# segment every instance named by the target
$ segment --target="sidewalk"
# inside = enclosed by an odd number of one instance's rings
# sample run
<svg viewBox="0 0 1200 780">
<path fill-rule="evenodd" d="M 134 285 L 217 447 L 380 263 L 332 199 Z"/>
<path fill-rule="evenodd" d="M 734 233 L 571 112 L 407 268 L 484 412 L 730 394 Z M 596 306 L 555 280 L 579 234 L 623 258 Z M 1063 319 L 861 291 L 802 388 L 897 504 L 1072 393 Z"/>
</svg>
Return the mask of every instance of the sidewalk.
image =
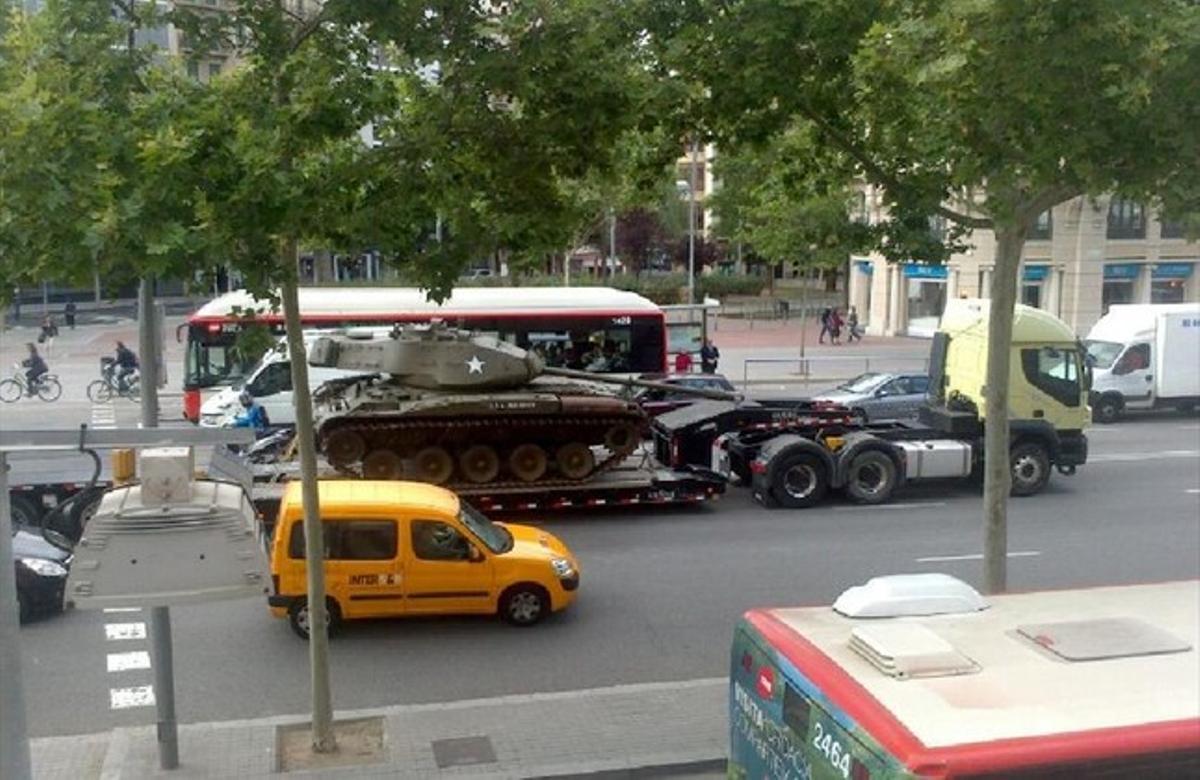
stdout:
<svg viewBox="0 0 1200 780">
<path fill-rule="evenodd" d="M 650 683 L 586 690 L 340 712 L 336 720 L 371 719 L 382 728 L 377 754 L 354 766 L 286 771 L 279 764 L 293 754 L 279 750 L 280 731 L 308 720 L 303 716 L 182 725 L 179 729 L 180 768 L 168 772 L 159 769 L 154 726 L 114 729 L 111 733 L 34 739 L 31 745 L 35 779 L 42 780 L 110 780 L 159 778 L 267 778 L 285 773 L 301 777 L 362 778 L 563 778 L 624 778 L 656 776 L 722 778 L 728 744 L 726 679 L 713 678 L 669 683 Z"/>
</svg>

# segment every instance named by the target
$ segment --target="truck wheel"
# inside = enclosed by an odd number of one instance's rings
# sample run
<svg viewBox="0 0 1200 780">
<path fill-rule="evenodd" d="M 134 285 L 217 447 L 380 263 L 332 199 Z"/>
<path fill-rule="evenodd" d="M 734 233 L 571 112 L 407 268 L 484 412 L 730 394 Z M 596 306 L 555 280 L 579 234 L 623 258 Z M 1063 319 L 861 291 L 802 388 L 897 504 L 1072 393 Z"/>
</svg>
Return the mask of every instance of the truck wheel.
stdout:
<svg viewBox="0 0 1200 780">
<path fill-rule="evenodd" d="M 519 584 L 511 587 L 502 594 L 500 601 L 500 613 L 503 619 L 512 625 L 522 627 L 531 626 L 541 621 L 550 612 L 550 598 L 542 587 L 531 584 Z"/>
<path fill-rule="evenodd" d="M 40 525 L 40 519 L 41 515 L 35 502 L 23 496 L 10 494 L 11 520 L 14 525 L 22 525 L 28 527 L 36 527 Z"/>
<path fill-rule="evenodd" d="M 1011 494 L 1015 496 L 1024 496 L 1036 494 L 1044 488 L 1050 477 L 1050 459 L 1044 445 L 1034 442 L 1025 442 L 1017 445 L 1010 450 L 1011 479 Z"/>
<path fill-rule="evenodd" d="M 1103 423 L 1114 423 L 1120 418 L 1122 407 L 1120 400 L 1116 397 L 1111 395 L 1107 395 L 1101 397 L 1093 408 L 1093 421 Z"/>
<path fill-rule="evenodd" d="M 308 640 L 310 636 L 310 613 L 308 607 L 307 599 L 302 597 L 295 600 L 289 609 L 288 614 L 289 624 L 295 633 L 303 639 Z M 327 633 L 332 636 L 341 625 L 341 614 L 336 601 L 330 597 L 326 597 Z"/>
<path fill-rule="evenodd" d="M 1194 414 L 1197 408 L 1197 403 L 1189 401 L 1178 404 L 1176 408 L 1179 413 L 1186 415 Z"/>
<path fill-rule="evenodd" d="M 886 454 L 877 450 L 869 450 L 854 457 L 849 466 L 846 488 L 847 492 L 854 501 L 863 504 L 880 504 L 889 500 L 897 485 L 897 469 L 893 460 Z"/>
<path fill-rule="evenodd" d="M 806 508 L 814 505 L 821 501 L 827 491 L 829 480 L 825 464 L 817 455 L 801 452 L 788 457 L 775 468 L 775 476 L 771 489 L 772 495 L 781 506 L 789 508 Z"/>
</svg>

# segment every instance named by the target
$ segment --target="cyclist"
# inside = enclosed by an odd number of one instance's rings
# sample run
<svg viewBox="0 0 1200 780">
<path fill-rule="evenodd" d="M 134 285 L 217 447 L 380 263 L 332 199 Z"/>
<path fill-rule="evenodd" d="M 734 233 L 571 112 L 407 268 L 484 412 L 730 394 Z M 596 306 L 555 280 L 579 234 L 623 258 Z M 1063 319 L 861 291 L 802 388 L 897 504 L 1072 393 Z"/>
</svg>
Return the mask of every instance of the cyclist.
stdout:
<svg viewBox="0 0 1200 780">
<path fill-rule="evenodd" d="M 29 355 L 21 364 L 26 370 L 26 393 L 29 397 L 34 395 L 42 376 L 48 373 L 48 366 L 33 343 L 27 343 Z"/>
<path fill-rule="evenodd" d="M 137 357 L 134 352 L 124 345 L 119 339 L 116 343 L 116 351 L 115 362 L 118 370 L 116 379 L 119 392 L 125 392 L 128 388 L 127 378 L 137 370 L 139 366 Z"/>
<path fill-rule="evenodd" d="M 263 432 L 270 424 L 265 410 L 248 391 L 243 390 L 239 396 L 239 400 L 243 408 L 242 412 L 236 415 L 232 423 L 232 427 L 251 427 L 258 433 Z"/>
</svg>

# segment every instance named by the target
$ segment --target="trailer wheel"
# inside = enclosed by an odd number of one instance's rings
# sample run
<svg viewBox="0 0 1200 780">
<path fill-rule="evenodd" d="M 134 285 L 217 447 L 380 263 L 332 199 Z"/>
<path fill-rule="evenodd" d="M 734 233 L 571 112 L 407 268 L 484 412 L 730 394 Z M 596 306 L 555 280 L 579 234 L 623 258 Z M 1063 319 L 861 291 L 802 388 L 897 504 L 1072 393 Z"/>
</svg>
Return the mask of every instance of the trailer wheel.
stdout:
<svg viewBox="0 0 1200 780">
<path fill-rule="evenodd" d="M 13 525 L 22 525 L 28 527 L 38 527 L 41 515 L 35 502 L 23 496 L 10 494 L 11 518 Z"/>
<path fill-rule="evenodd" d="M 869 450 L 855 456 L 849 466 L 847 477 L 846 489 L 851 498 L 858 503 L 871 505 L 884 503 L 889 500 L 897 485 L 897 469 L 894 461 L 886 454 L 877 450 Z"/>
<path fill-rule="evenodd" d="M 1100 397 L 1093 409 L 1093 421 L 1103 423 L 1114 423 L 1121 417 L 1122 405 L 1120 398 L 1117 396 L 1109 394 Z"/>
<path fill-rule="evenodd" d="M 1011 478 L 1011 494 L 1015 496 L 1026 496 L 1036 494 L 1044 488 L 1050 477 L 1050 459 L 1046 449 L 1042 444 L 1035 442 L 1024 442 L 1016 445 L 1010 452 Z"/>
<path fill-rule="evenodd" d="M 775 499 L 781 506 L 789 508 L 806 508 L 814 505 L 821 501 L 827 492 L 829 479 L 825 463 L 817 456 L 810 453 L 800 452 L 785 458 L 775 469 L 771 491 Z"/>
</svg>

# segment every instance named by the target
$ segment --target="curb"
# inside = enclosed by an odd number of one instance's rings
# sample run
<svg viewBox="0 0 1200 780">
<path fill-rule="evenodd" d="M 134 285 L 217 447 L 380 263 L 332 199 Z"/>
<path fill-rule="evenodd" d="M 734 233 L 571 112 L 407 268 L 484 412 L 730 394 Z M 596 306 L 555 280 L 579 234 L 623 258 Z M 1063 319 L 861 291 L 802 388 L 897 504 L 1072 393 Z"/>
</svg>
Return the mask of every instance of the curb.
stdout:
<svg viewBox="0 0 1200 780">
<path fill-rule="evenodd" d="M 652 765 L 622 769 L 599 770 L 591 772 L 531 776 L 526 780 L 634 780 L 640 778 L 670 777 L 674 776 L 705 773 L 725 773 L 728 763 L 726 758 L 692 760 L 691 761 Z"/>
</svg>

